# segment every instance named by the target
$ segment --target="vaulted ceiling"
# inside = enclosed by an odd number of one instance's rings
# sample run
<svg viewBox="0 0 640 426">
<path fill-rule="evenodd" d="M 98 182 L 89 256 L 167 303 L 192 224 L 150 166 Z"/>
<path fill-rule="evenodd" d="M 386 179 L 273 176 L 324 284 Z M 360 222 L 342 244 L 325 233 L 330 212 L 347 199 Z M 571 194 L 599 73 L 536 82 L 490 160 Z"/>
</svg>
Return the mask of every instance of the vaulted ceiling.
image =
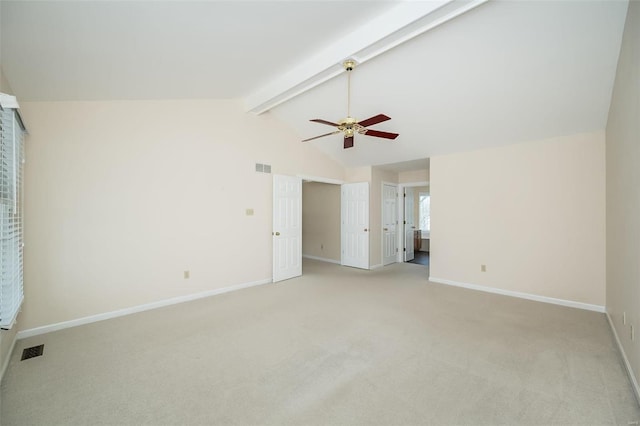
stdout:
<svg viewBox="0 0 640 426">
<path fill-rule="evenodd" d="M 285 101 L 267 111 L 293 128 L 302 139 L 329 132 L 331 128 L 307 120 L 314 118 L 336 121 L 347 116 L 346 75 L 340 70 L 340 61 L 351 55 L 363 61 L 352 73 L 351 114 L 360 120 L 383 112 L 393 119 L 372 128 L 400 133 L 395 142 L 357 134 L 354 149 L 343 150 L 340 134 L 309 142 L 346 166 L 373 165 L 406 161 L 449 153 L 582 132 L 605 129 L 627 6 L 626 1 L 469 1 L 413 2 L 391 1 L 179 1 L 2 1 L 1 5 L 0 58 L 5 75 L 21 101 L 142 99 L 243 98 L 250 109 L 262 94 L 282 85 Z M 394 41 L 383 32 L 406 35 L 415 27 L 398 25 L 401 7 L 442 9 L 456 4 L 466 11 L 453 19 Z M 303 89 L 294 85 L 313 75 L 321 77 Z M 368 54 L 381 43 L 388 45 L 374 55 Z M 361 45 L 356 41 L 377 33 Z M 283 76 L 290 76 L 289 85 L 283 84 Z"/>
</svg>

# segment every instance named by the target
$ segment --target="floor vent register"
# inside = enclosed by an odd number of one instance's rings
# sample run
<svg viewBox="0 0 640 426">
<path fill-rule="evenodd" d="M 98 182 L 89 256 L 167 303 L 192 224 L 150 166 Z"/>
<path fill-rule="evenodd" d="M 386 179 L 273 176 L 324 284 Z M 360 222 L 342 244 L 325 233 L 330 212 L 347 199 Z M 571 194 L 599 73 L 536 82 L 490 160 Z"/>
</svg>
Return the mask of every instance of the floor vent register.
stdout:
<svg viewBox="0 0 640 426">
<path fill-rule="evenodd" d="M 22 354 L 21 361 L 40 356 L 44 355 L 43 354 L 44 344 L 39 345 L 24 349 Z"/>
</svg>

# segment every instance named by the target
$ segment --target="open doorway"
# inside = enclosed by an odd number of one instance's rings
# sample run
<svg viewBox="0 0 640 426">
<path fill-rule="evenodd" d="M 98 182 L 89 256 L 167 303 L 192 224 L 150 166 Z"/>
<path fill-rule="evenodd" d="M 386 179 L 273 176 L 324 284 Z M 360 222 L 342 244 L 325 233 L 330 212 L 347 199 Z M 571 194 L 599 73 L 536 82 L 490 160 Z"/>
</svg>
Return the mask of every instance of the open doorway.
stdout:
<svg viewBox="0 0 640 426">
<path fill-rule="evenodd" d="M 335 183 L 304 180 L 302 190 L 302 257 L 332 263 L 363 269 L 369 269 L 369 182 L 351 183 Z"/>
<path fill-rule="evenodd" d="M 406 203 L 413 208 L 413 212 L 407 212 L 405 208 L 405 216 L 409 217 L 413 216 L 414 229 L 412 235 L 406 238 L 413 238 L 413 258 L 405 260 L 408 262 L 429 266 L 430 240 L 430 195 L 429 186 L 411 187 L 411 191 L 407 191 L 413 199 L 411 203 Z"/>
<path fill-rule="evenodd" d="M 398 252 L 395 261 L 401 263 L 418 263 L 428 266 L 431 251 L 430 244 L 430 180 L 430 162 L 429 158 L 379 165 L 373 167 L 382 171 L 386 180 L 390 182 L 397 182 L 396 186 L 398 191 L 397 216 L 397 224 L 396 235 Z M 387 228 L 391 229 L 384 220 L 380 224 L 383 232 Z M 386 245 L 381 244 L 382 254 L 382 260 L 386 257 L 384 251 Z M 383 213 L 385 206 L 385 198 L 382 193 L 381 197 Z M 380 190 L 384 193 L 384 184 Z"/>
<path fill-rule="evenodd" d="M 305 180 L 302 187 L 302 257 L 337 264 L 341 264 L 341 185 L 329 183 Z"/>
</svg>

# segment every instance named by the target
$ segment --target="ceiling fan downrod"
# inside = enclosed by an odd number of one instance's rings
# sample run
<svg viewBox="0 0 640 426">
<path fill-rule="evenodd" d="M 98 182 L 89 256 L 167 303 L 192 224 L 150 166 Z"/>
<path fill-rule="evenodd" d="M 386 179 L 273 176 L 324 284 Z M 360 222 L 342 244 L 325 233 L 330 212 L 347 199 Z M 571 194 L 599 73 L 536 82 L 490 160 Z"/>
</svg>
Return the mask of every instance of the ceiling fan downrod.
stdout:
<svg viewBox="0 0 640 426">
<path fill-rule="evenodd" d="M 350 59 L 346 60 L 343 64 L 344 69 L 347 71 L 348 85 L 347 96 L 348 94 L 347 105 L 348 105 L 347 116 L 349 119 L 350 115 L 350 96 L 351 88 L 350 90 L 351 71 L 355 68 L 356 64 L 354 60 Z"/>
</svg>

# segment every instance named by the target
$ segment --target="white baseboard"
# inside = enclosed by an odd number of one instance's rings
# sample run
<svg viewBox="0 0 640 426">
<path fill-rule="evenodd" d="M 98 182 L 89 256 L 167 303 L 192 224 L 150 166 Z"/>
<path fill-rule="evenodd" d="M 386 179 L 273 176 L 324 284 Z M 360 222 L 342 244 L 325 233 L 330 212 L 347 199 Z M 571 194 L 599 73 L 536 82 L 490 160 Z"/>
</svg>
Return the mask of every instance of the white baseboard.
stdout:
<svg viewBox="0 0 640 426">
<path fill-rule="evenodd" d="M 543 296 L 496 288 L 444 279 L 430 276 L 428 280 L 432 282 L 454 286 L 475 290 L 491 293 L 514 297 L 536 301 L 570 307 L 603 313 L 605 312 L 605 307 L 600 305 L 596 305 L 573 301 Z"/>
<path fill-rule="evenodd" d="M 625 352 L 611 318 L 608 312 L 605 312 L 607 318 L 611 329 L 615 338 L 619 351 L 623 359 L 635 396 L 638 403 L 640 406 L 640 387 Z"/>
<path fill-rule="evenodd" d="M 114 318 L 154 309 L 195 300 L 264 284 L 272 283 L 272 278 L 239 284 L 207 291 L 163 300 L 104 313 L 38 327 L 17 332 L 17 339 L 22 339 L 47 333 L 73 327 Z"/>
<path fill-rule="evenodd" d="M 373 270 L 374 270 L 378 269 L 383 268 L 383 264 L 376 264 L 378 265 L 373 265 L 368 269 Z"/>
<path fill-rule="evenodd" d="M 326 262 L 340 265 L 341 263 L 340 261 L 332 259 L 324 258 L 316 256 L 308 255 L 303 254 L 302 257 L 304 258 Z"/>
<path fill-rule="evenodd" d="M 1 383 L 7 369 L 13 353 L 17 340 L 17 333 L 14 337 L 8 352 L 6 358 L 3 363 L 2 368 L 0 372 L 0 383 Z"/>
</svg>

